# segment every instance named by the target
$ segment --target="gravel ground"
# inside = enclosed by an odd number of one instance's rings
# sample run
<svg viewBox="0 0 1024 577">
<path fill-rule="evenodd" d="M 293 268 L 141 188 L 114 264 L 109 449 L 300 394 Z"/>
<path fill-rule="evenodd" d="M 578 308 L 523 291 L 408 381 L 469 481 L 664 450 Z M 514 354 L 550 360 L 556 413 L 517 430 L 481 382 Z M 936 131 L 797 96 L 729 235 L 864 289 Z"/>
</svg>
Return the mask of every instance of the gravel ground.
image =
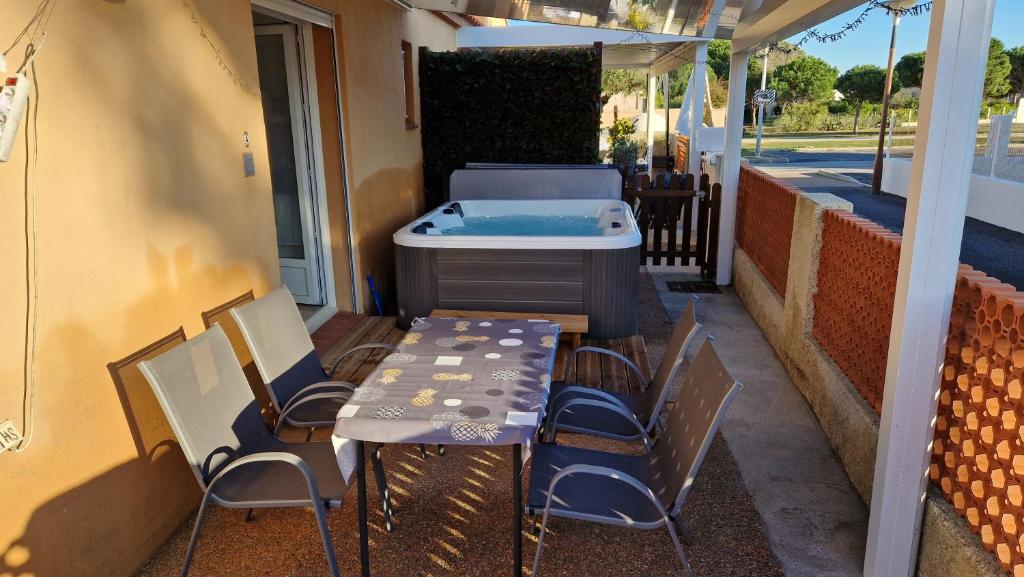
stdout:
<svg viewBox="0 0 1024 577">
<path fill-rule="evenodd" d="M 511 475 L 508 448 L 450 447 L 445 456 L 431 455 L 424 461 L 411 446 L 388 446 L 383 452 L 396 507 L 395 532 L 384 533 L 374 484 L 369 486 L 372 574 L 382 576 L 483 576 L 508 574 L 511 557 Z M 725 441 L 717 435 L 682 513 L 694 542 L 686 548 L 695 576 L 781 576 L 783 571 L 771 551 L 759 517 Z M 312 511 L 305 509 L 259 510 L 253 523 L 244 522 L 244 511 L 214 508 L 206 523 L 191 574 L 200 576 L 243 575 L 306 576 L 328 574 Z M 541 572 L 546 576 L 678 575 L 683 573 L 665 530 L 643 531 L 554 518 L 550 523 Z M 330 512 L 330 528 L 343 575 L 358 571 L 358 526 L 354 488 L 343 509 Z M 652 362 L 659 360 L 672 327 L 648 274 L 643 275 L 641 324 Z M 155 554 L 139 574 L 149 577 L 178 575 L 192 524 L 191 519 Z M 564 435 L 558 441 L 607 450 L 632 451 L 636 448 L 617 443 Z M 524 534 L 524 559 L 528 576 L 535 548 L 535 536 Z"/>
</svg>

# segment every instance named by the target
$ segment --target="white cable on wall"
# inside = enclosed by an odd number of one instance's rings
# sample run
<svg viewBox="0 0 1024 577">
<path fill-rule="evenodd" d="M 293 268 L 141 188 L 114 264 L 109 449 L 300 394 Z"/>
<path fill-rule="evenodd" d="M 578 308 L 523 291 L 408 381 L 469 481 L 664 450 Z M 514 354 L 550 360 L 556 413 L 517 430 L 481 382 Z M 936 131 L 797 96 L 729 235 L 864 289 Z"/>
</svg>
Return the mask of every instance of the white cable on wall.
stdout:
<svg viewBox="0 0 1024 577">
<path fill-rule="evenodd" d="M 47 25 L 55 10 L 57 0 L 42 0 L 28 23 L 2 53 L 5 58 L 23 39 L 28 39 L 24 58 L 16 72 L 25 72 L 32 82 L 32 90 L 29 96 L 28 111 L 31 121 L 26 123 L 25 134 L 25 145 L 26 157 L 24 170 L 25 250 L 26 301 L 25 306 L 23 420 L 23 439 L 11 452 L 24 452 L 32 442 L 35 426 L 35 391 L 37 382 L 38 304 L 37 206 L 38 160 L 39 139 L 38 132 L 39 100 L 39 85 L 35 59 L 45 43 Z"/>
</svg>

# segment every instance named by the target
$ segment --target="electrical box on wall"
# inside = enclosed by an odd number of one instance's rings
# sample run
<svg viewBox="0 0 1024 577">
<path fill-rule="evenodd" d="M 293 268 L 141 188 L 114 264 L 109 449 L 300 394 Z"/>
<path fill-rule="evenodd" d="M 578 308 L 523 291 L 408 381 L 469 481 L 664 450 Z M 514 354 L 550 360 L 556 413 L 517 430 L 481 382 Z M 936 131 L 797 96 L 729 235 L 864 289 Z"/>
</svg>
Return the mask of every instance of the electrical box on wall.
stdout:
<svg viewBox="0 0 1024 577">
<path fill-rule="evenodd" d="M 29 81 L 22 73 L 9 76 L 0 75 L 1 82 L 0 87 L 0 161 L 4 162 L 8 160 L 12 148 L 14 144 L 20 119 L 26 107 L 29 91 Z"/>
</svg>

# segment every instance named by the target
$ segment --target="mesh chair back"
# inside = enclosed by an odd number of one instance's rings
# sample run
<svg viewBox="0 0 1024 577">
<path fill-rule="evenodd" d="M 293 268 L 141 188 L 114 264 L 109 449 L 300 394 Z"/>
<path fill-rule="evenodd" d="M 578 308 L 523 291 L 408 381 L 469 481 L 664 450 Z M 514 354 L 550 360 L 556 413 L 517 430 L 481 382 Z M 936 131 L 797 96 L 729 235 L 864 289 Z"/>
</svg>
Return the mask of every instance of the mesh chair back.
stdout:
<svg viewBox="0 0 1024 577">
<path fill-rule="evenodd" d="M 259 447 L 270 434 L 260 416 L 256 402 L 223 330 L 218 324 L 205 332 L 161 355 L 139 363 L 139 368 L 151 386 L 199 482 L 203 486 L 225 464 L 246 451 L 243 447 Z"/>
<path fill-rule="evenodd" d="M 111 362 L 107 366 L 120 396 L 124 410 L 140 456 L 149 456 L 158 447 L 173 439 L 173 432 L 150 386 L 138 368 L 138 363 L 155 357 L 185 342 L 186 338 L 184 329 L 179 327 L 176 331 L 118 361 Z"/>
<path fill-rule="evenodd" d="M 667 344 L 664 355 L 656 371 L 650 387 L 646 393 L 650 422 L 646 424 L 650 430 L 654 422 L 658 417 L 665 403 L 670 386 L 675 379 L 685 358 L 685 352 L 700 326 L 696 321 L 694 301 L 691 299 L 681 315 Z"/>
<path fill-rule="evenodd" d="M 215 324 L 219 324 L 225 332 L 254 394 L 260 406 L 260 411 L 268 425 L 273 427 L 276 419 L 277 411 L 262 378 L 240 328 L 230 312 L 233 308 L 253 302 L 255 298 L 252 290 L 245 293 L 201 313 L 205 328 L 209 329 Z"/>
<path fill-rule="evenodd" d="M 292 295 L 286 287 L 281 287 L 254 301 L 231 309 L 231 313 L 239 327 L 265 384 L 270 384 L 314 351 L 314 346 Z M 282 391 L 275 388 L 269 390 L 278 409 L 291 398 L 295 391 Z"/>
<path fill-rule="evenodd" d="M 696 355 L 668 417 L 664 432 L 655 443 L 651 455 L 655 471 L 651 487 L 667 508 L 671 507 L 672 515 L 677 515 L 695 478 L 712 439 L 733 396 L 741 389 L 742 385 L 730 376 L 710 342 L 706 341 Z"/>
</svg>

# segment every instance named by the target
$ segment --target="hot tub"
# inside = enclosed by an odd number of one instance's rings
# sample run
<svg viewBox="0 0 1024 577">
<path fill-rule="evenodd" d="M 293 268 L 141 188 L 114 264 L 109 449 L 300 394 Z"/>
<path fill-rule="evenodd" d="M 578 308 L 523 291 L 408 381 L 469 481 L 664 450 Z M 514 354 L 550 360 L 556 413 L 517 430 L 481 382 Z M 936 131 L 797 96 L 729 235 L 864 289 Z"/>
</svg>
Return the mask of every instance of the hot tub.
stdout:
<svg viewBox="0 0 1024 577">
<path fill-rule="evenodd" d="M 397 231 L 393 237 L 396 248 L 397 291 L 401 326 L 408 326 L 414 318 L 428 315 L 433 309 L 482 310 L 545 313 L 588 314 L 590 337 L 602 339 L 626 337 L 637 333 L 640 244 L 640 233 L 629 206 L 620 200 L 566 198 L 519 200 L 460 200 L 448 202 Z"/>
</svg>

